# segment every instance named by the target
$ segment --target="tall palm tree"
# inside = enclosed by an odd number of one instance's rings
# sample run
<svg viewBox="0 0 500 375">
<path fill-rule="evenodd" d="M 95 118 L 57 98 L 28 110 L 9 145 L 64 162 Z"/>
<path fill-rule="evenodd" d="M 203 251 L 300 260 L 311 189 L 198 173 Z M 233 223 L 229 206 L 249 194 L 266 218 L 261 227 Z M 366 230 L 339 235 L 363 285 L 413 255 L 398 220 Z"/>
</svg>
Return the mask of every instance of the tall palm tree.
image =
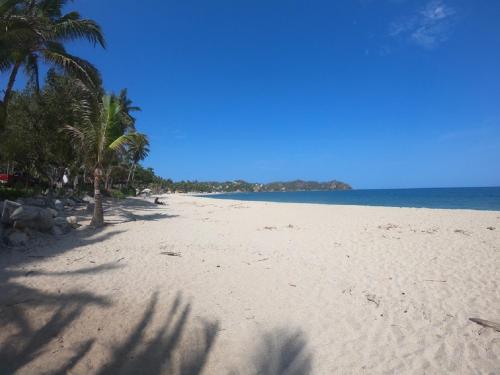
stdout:
<svg viewBox="0 0 500 375">
<path fill-rule="evenodd" d="M 120 125 L 122 120 L 122 110 L 117 100 L 105 95 L 100 103 L 93 103 L 88 100 L 81 100 L 75 106 L 75 110 L 78 114 L 79 124 L 67 125 L 63 128 L 77 141 L 76 145 L 82 152 L 86 160 L 86 164 L 91 166 L 93 170 L 94 184 L 94 195 L 95 205 L 91 225 L 95 227 L 101 227 L 104 223 L 102 197 L 100 187 L 104 168 L 117 150 L 124 146 L 130 140 L 130 136 L 124 135 Z"/>
<path fill-rule="evenodd" d="M 96 87 L 100 86 L 100 79 L 98 71 L 90 62 L 68 53 L 64 46 L 65 42 L 85 39 L 92 43 L 105 47 L 105 41 L 101 28 L 94 20 L 82 19 L 78 12 L 62 13 L 62 8 L 69 0 L 0 0 L 0 72 L 10 71 L 9 77 L 2 101 L 0 101 L 0 130 L 5 121 L 9 101 L 11 97 L 14 84 L 19 71 L 23 67 L 28 76 L 38 88 L 39 82 L 39 62 L 43 61 L 47 64 L 61 68 L 68 73 L 79 78 L 88 85 Z"/>
<path fill-rule="evenodd" d="M 121 106 L 123 114 L 123 124 L 124 128 L 128 131 L 135 132 L 135 127 L 136 119 L 132 116 L 132 112 L 137 112 L 142 111 L 140 107 L 133 105 L 132 100 L 128 97 L 127 88 L 121 90 L 117 98 Z"/>
<path fill-rule="evenodd" d="M 132 176 L 132 182 L 134 179 L 135 171 L 139 162 L 147 157 L 150 151 L 149 146 L 149 142 L 148 138 L 146 134 L 138 133 L 132 133 L 126 136 L 127 140 L 128 152 L 131 162 L 132 162 L 130 168 L 127 180 L 127 186 L 129 186 L 130 180 Z"/>
</svg>

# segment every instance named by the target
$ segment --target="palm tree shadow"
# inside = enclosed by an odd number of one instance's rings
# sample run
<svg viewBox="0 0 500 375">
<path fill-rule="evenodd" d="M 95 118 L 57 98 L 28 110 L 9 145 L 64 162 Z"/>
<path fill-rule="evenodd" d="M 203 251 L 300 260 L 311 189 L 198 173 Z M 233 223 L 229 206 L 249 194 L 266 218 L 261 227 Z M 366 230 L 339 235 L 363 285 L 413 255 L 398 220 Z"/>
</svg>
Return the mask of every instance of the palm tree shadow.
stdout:
<svg viewBox="0 0 500 375">
<path fill-rule="evenodd" d="M 232 371 L 232 375 L 248 374 L 269 375 L 306 375 L 311 373 L 312 369 L 312 355 L 307 346 L 307 340 L 303 332 L 299 330 L 294 331 L 286 328 L 275 329 L 264 334 L 256 347 L 254 354 L 250 357 L 251 363 L 247 366 L 245 371 Z"/>
<path fill-rule="evenodd" d="M 46 351 L 50 344 L 63 335 L 66 329 L 70 327 L 73 322 L 77 320 L 87 306 L 94 305 L 105 307 L 110 306 L 110 302 L 107 298 L 84 292 L 79 292 L 59 294 L 49 293 L 15 283 L 5 283 L 0 286 L 4 298 L 0 298 L 0 330 L 5 334 L 0 347 L 0 374 L 13 374 L 22 367 L 36 359 Z M 37 326 L 33 321 L 33 315 L 36 315 L 36 309 L 45 309 L 48 308 L 55 310 L 49 317 L 47 321 Z M 72 362 L 78 361 L 74 356 Z M 84 351 L 89 352 L 90 347 Z"/>
<path fill-rule="evenodd" d="M 181 295 L 179 293 L 169 310 L 163 323 L 150 334 L 148 333 L 157 309 L 158 301 L 157 293 L 154 293 L 140 320 L 126 339 L 112 349 L 112 359 L 97 373 L 101 375 L 110 374 L 171 374 L 196 375 L 201 373 L 215 341 L 218 329 L 218 322 L 203 321 L 203 328 L 196 332 L 203 337 L 197 339 L 196 349 L 184 350 L 182 343 L 183 334 L 187 327 L 187 323 L 191 309 L 190 304 L 183 304 Z"/>
</svg>

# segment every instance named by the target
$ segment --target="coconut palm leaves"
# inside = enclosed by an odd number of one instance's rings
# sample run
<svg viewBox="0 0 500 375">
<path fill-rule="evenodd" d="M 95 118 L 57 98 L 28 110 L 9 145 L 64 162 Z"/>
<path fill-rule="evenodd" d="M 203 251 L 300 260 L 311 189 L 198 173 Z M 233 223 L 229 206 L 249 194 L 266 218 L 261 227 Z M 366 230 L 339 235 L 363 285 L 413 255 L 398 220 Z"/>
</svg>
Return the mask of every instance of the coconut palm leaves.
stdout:
<svg viewBox="0 0 500 375">
<path fill-rule="evenodd" d="M 92 20 L 82 19 L 76 11 L 63 15 L 61 10 L 67 1 L 63 0 L 0 0 L 0 72 L 9 72 L 9 78 L 1 106 L 5 115 L 15 81 L 21 67 L 23 67 L 31 80 L 38 86 L 40 61 L 60 68 L 69 74 L 79 78 L 91 87 L 98 87 L 100 83 L 100 77 L 98 71 L 90 62 L 68 53 L 64 47 L 64 43 L 82 39 L 105 47 L 105 42 L 100 26 Z"/>
<path fill-rule="evenodd" d="M 140 161 L 144 160 L 148 155 L 150 151 L 149 145 L 149 141 L 147 135 L 140 133 L 132 133 L 127 136 L 127 154 L 131 161 L 131 163 L 127 180 L 127 187 L 129 184 L 131 179 L 134 180 L 134 176 L 136 168 Z"/>
</svg>

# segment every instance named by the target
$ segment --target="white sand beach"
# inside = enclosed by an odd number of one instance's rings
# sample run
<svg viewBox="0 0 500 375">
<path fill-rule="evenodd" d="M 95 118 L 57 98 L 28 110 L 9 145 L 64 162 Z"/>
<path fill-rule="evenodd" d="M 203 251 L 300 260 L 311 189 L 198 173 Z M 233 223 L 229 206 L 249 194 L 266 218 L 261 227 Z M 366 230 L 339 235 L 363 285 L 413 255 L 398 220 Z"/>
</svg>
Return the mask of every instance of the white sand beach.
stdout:
<svg viewBox="0 0 500 375">
<path fill-rule="evenodd" d="M 500 323 L 500 212 L 249 202 L 174 195 L 166 197 L 166 206 L 158 206 L 136 199 L 112 206 L 107 213 L 108 226 L 97 232 L 83 226 L 65 237 L 43 239 L 43 245 L 32 244 L 26 249 L 7 249 L 0 257 L 0 373 L 38 374 L 57 373 L 86 374 L 106 373 L 227 374 L 500 374 L 500 332 L 471 322 L 468 318 L 480 318 Z"/>
</svg>

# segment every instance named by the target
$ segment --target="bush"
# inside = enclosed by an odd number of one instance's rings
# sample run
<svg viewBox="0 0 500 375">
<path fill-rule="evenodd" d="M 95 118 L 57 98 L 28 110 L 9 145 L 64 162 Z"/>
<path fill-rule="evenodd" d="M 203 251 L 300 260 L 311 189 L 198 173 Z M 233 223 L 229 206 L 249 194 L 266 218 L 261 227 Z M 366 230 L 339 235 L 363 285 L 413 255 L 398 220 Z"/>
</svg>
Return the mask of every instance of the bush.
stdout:
<svg viewBox="0 0 500 375">
<path fill-rule="evenodd" d="M 127 188 L 125 187 L 121 189 L 121 192 L 126 196 L 136 196 L 136 192 L 135 188 L 129 187 Z"/>
<path fill-rule="evenodd" d="M 103 195 L 113 197 L 111 198 L 120 199 L 124 199 L 127 197 L 131 196 L 135 196 L 135 189 L 131 188 L 124 188 L 120 189 L 111 189 L 107 192 L 103 192 Z"/>
<path fill-rule="evenodd" d="M 119 190 L 113 189 L 114 190 L 110 190 L 109 193 L 110 196 L 115 199 L 125 199 L 126 197 L 126 196 L 123 192 Z"/>
<path fill-rule="evenodd" d="M 36 195 L 37 191 L 33 190 L 35 189 L 23 188 L 7 187 L 0 185 L 0 200 L 9 200 L 14 201 L 19 198 L 31 197 L 35 195 Z"/>
</svg>

